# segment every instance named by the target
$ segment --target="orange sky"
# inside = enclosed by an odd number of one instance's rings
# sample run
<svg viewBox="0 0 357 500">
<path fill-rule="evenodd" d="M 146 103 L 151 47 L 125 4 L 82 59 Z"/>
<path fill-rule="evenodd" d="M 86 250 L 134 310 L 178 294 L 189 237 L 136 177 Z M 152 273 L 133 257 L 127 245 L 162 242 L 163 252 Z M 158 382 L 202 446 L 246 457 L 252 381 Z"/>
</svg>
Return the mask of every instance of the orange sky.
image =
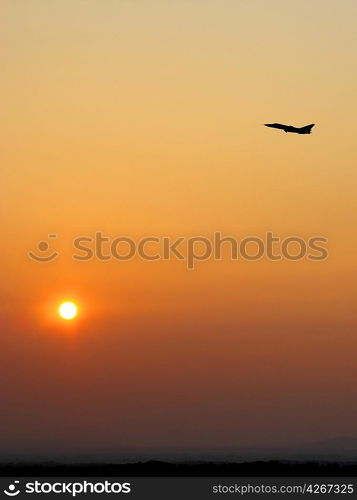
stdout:
<svg viewBox="0 0 357 500">
<path fill-rule="evenodd" d="M 0 299 L 2 392 L 5 407 L 0 436 L 3 446 L 43 447 L 50 450 L 59 445 L 81 449 L 97 446 L 211 446 L 280 444 L 357 433 L 355 373 L 356 346 L 356 101 L 356 1 L 302 0 L 296 4 L 280 0 L 204 0 L 142 1 L 3 0 L 1 6 L 1 197 L 2 226 Z M 211 235 L 215 231 L 240 237 L 272 231 L 282 237 L 323 235 L 329 238 L 329 260 L 322 262 L 200 262 L 193 272 L 177 261 L 75 262 L 70 256 L 72 238 L 97 232 L 138 238 L 150 235 Z M 53 245 L 62 255 L 51 264 L 37 264 L 26 255 L 51 233 L 59 234 Z M 66 326 L 56 316 L 57 305 L 70 297 L 81 307 L 78 320 Z M 311 136 L 287 134 L 261 126 L 274 121 L 300 126 L 316 122 Z"/>
</svg>

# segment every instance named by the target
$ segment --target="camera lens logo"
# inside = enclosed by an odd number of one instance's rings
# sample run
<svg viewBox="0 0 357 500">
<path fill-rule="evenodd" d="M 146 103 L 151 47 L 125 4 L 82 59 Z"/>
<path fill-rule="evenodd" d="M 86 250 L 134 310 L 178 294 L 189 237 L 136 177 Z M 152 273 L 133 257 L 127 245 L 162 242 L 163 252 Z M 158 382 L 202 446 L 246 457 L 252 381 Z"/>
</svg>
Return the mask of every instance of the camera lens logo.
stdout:
<svg viewBox="0 0 357 500">
<path fill-rule="evenodd" d="M 33 251 L 28 252 L 29 257 L 34 260 L 38 262 L 47 263 L 52 261 L 58 257 L 59 253 L 55 251 L 51 253 L 49 250 L 50 250 L 50 246 L 48 242 L 49 241 L 42 241 L 38 242 L 37 247 L 38 252 L 31 252 Z M 49 233 L 48 238 L 57 238 L 57 234 L 50 234 Z"/>
<path fill-rule="evenodd" d="M 19 484 L 19 481 L 15 481 L 9 485 L 7 491 L 5 488 L 4 493 L 8 496 L 13 497 L 18 495 L 20 492 L 20 491 L 16 485 Z"/>
</svg>

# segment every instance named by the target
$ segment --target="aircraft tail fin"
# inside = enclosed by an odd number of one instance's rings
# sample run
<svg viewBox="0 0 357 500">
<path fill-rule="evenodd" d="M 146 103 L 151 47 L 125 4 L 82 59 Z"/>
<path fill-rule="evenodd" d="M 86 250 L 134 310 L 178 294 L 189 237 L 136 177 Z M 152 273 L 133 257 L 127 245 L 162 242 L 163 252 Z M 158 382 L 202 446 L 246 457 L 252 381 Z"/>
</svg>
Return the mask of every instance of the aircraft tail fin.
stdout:
<svg viewBox="0 0 357 500">
<path fill-rule="evenodd" d="M 312 129 L 313 128 L 315 124 L 310 124 L 304 127 L 300 127 L 302 128 L 300 129 L 302 133 L 310 134 Z"/>
</svg>

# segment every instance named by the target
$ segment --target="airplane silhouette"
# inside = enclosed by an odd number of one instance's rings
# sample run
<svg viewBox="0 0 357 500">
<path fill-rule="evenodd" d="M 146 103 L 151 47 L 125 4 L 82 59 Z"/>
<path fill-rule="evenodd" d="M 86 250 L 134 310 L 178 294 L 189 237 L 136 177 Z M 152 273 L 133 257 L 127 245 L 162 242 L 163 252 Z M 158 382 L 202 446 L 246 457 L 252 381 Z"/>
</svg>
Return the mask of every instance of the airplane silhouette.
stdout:
<svg viewBox="0 0 357 500">
<path fill-rule="evenodd" d="M 311 133 L 311 129 L 313 128 L 315 124 L 311 124 L 300 128 L 288 125 L 285 125 L 277 123 L 274 123 L 270 124 L 263 124 L 268 127 L 284 130 L 287 134 L 287 132 L 301 134 L 309 134 Z"/>
</svg>

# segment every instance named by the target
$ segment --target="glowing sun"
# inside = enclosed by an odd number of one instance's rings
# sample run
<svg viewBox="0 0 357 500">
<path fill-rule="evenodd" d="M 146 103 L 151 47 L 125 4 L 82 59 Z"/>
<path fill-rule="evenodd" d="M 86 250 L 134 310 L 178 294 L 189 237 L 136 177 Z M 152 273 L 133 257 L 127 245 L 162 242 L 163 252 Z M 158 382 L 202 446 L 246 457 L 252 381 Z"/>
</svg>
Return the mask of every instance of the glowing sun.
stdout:
<svg viewBox="0 0 357 500">
<path fill-rule="evenodd" d="M 60 305 L 60 306 L 58 310 L 60 317 L 66 320 L 71 320 L 75 318 L 77 314 L 78 310 L 78 309 L 75 303 L 71 302 L 65 302 Z"/>
</svg>

